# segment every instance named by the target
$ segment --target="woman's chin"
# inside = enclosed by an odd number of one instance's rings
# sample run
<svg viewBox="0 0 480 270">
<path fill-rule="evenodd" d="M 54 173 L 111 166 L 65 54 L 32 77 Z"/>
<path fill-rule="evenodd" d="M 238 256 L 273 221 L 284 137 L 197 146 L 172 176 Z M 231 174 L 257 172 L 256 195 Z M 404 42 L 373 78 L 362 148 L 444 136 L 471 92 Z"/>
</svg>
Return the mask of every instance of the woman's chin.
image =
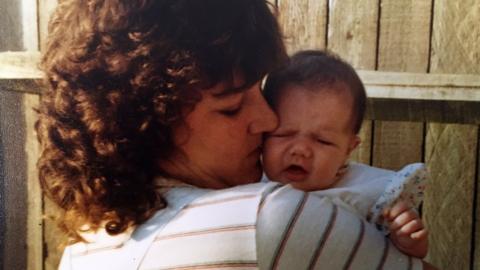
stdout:
<svg viewBox="0 0 480 270">
<path fill-rule="evenodd" d="M 260 181 L 263 173 L 263 170 L 260 162 L 257 162 L 256 165 L 248 170 L 246 170 L 242 177 L 238 178 L 233 185 L 238 185 L 255 183 Z"/>
</svg>

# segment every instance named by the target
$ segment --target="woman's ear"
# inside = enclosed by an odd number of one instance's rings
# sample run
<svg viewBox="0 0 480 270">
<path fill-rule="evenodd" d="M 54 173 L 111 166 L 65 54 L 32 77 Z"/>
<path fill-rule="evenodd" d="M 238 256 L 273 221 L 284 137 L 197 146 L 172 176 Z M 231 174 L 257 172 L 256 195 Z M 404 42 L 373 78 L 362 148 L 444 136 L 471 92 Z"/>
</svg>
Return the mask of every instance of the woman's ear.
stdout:
<svg viewBox="0 0 480 270">
<path fill-rule="evenodd" d="M 355 135 L 351 137 L 347 151 L 347 154 L 350 155 L 352 151 L 356 149 L 359 144 L 361 143 L 361 138 L 357 135 Z"/>
</svg>

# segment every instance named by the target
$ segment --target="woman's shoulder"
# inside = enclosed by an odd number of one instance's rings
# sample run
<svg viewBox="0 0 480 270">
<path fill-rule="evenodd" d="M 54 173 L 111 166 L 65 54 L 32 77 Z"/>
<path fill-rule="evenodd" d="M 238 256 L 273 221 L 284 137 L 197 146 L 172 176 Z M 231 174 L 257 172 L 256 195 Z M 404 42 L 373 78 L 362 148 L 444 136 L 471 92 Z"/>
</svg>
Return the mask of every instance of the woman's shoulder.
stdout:
<svg viewBox="0 0 480 270">
<path fill-rule="evenodd" d="M 114 261 L 108 260 L 109 257 L 114 258 L 124 245 L 130 238 L 134 228 L 132 228 L 121 234 L 112 236 L 113 235 L 108 234 L 104 228 L 101 228 L 96 231 L 86 231 L 80 234 L 84 240 L 83 242 L 78 242 L 70 245 L 65 248 L 60 264 L 59 269 L 80 269 L 121 269 L 116 267 L 121 267 Z"/>
</svg>

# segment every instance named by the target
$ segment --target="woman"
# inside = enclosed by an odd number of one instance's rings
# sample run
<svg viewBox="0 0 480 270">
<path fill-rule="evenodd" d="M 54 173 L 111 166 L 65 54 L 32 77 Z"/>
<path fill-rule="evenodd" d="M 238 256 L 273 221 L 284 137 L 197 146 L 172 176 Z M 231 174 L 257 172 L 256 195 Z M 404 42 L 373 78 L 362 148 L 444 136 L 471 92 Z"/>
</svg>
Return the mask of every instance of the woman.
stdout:
<svg viewBox="0 0 480 270">
<path fill-rule="evenodd" d="M 383 236 L 354 216 L 325 199 L 313 198 L 302 192 L 272 184 L 257 183 L 262 172 L 259 160 L 263 134 L 276 128 L 277 120 L 261 95 L 260 80 L 270 71 L 282 64 L 286 57 L 277 23 L 264 0 L 63 0 L 59 5 L 50 22 L 48 44 L 41 62 L 46 75 L 47 89 L 43 95 L 36 127 L 43 151 L 38 163 L 40 179 L 44 192 L 63 209 L 60 225 L 72 240 L 62 259 L 61 269 L 182 269 L 199 268 L 288 269 L 349 267 L 353 269 L 370 269 L 374 267 L 393 269 L 421 268 L 421 262 L 400 254 Z"/>
</svg>

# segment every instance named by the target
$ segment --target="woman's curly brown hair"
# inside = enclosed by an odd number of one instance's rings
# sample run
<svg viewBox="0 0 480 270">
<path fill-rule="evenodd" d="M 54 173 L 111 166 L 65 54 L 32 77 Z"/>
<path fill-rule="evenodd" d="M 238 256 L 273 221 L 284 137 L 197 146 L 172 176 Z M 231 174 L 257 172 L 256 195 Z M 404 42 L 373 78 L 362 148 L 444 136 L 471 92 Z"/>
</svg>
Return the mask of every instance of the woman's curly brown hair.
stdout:
<svg viewBox="0 0 480 270">
<path fill-rule="evenodd" d="M 276 20 L 264 0 L 62 0 L 50 20 L 48 43 L 42 59 L 41 66 L 46 76 L 46 88 L 42 96 L 36 128 L 42 151 L 38 164 L 40 181 L 44 191 L 63 211 L 60 220 L 61 227 L 76 240 L 82 240 L 78 232 L 85 224 L 89 230 L 95 230 L 104 225 L 110 234 L 117 234 L 125 231 L 128 227 L 142 223 L 167 204 L 155 190 L 153 177 L 161 173 L 155 164 L 160 159 L 168 158 L 173 150 L 171 126 L 183 120 L 181 112 L 186 108 L 192 108 L 199 99 L 199 91 L 232 77 L 232 72 L 240 72 L 245 79 L 245 86 L 253 84 L 285 59 L 285 52 Z"/>
</svg>

